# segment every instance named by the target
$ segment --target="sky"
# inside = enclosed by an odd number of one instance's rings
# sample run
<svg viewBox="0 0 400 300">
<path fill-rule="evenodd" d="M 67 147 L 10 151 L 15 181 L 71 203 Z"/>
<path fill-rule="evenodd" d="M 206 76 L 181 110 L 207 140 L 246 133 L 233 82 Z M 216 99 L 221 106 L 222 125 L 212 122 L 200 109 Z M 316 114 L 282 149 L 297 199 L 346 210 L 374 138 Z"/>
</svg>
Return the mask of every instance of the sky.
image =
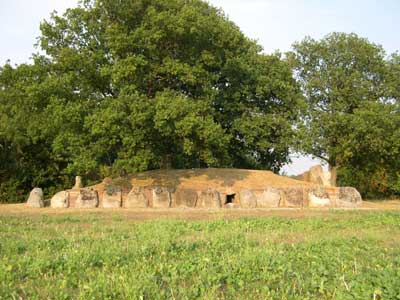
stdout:
<svg viewBox="0 0 400 300">
<path fill-rule="evenodd" d="M 372 42 L 382 45 L 388 54 L 400 50 L 400 40 L 398 32 L 400 28 L 400 0 L 266 0 L 208 0 L 211 4 L 222 9 L 229 18 L 238 25 L 247 36 L 258 41 L 266 53 L 271 53 L 277 50 L 284 52 L 290 50 L 292 44 L 296 41 L 301 41 L 306 35 L 318 39 L 333 31 L 346 32 L 353 32 L 368 39 Z M 40 35 L 39 26 L 41 21 L 48 18 L 53 10 L 62 13 L 66 8 L 77 6 L 77 0 L 0 0 L 0 36 L 2 40 L 0 47 L 0 66 L 9 58 L 12 64 L 28 62 L 32 53 L 37 52 L 33 46 L 36 42 L 36 37 Z M 296 155 L 292 157 L 293 163 L 285 167 L 283 172 L 290 175 L 302 173 L 320 161 L 307 157 Z"/>
</svg>

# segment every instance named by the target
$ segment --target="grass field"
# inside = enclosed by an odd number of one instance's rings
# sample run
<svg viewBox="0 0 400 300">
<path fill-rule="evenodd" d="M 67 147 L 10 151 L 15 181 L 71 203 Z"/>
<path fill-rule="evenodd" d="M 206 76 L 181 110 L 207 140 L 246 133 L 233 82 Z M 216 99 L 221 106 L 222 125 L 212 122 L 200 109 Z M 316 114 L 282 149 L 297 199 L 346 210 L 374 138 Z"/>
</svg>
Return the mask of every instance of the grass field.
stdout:
<svg viewBox="0 0 400 300">
<path fill-rule="evenodd" d="M 400 210 L 321 211 L 309 210 L 208 212 L 210 211 L 107 211 L 103 210 L 71 211 L 30 210 L 22 206 L 0 206 L 0 299 L 228 299 L 400 299 Z"/>
</svg>

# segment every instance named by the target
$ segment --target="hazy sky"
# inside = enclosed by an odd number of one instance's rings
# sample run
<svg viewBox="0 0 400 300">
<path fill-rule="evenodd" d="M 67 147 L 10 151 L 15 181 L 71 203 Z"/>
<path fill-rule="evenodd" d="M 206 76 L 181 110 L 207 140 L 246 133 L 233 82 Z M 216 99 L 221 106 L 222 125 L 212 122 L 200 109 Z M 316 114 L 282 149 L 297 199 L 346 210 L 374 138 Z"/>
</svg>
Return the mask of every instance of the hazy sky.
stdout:
<svg viewBox="0 0 400 300">
<path fill-rule="evenodd" d="M 383 46 L 387 53 L 391 53 L 400 50 L 400 40 L 398 32 L 400 28 L 400 0 L 267 0 L 210 0 L 209 2 L 215 6 L 222 8 L 229 17 L 233 21 L 240 27 L 247 36 L 257 40 L 264 48 L 265 52 L 269 53 L 276 50 L 287 51 L 293 42 L 303 39 L 307 35 L 316 38 L 320 38 L 333 31 L 353 32 Z M 0 36 L 2 40 L 0 47 L 0 66 L 8 59 L 13 63 L 27 62 L 32 52 L 36 52 L 33 46 L 39 33 L 39 25 L 42 20 L 48 18 L 52 10 L 63 12 L 66 8 L 76 6 L 78 0 L 0 0 Z M 302 172 L 317 162 L 305 158 L 295 159 L 293 164 L 285 168 L 286 172 L 290 174 Z"/>
</svg>

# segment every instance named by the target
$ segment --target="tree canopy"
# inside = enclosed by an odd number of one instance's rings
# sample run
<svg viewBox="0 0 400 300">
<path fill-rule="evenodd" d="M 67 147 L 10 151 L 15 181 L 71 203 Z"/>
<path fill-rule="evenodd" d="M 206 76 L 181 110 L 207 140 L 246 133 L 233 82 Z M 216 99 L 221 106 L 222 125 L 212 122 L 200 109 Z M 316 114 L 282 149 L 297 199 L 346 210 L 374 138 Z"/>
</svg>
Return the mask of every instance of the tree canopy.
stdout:
<svg viewBox="0 0 400 300">
<path fill-rule="evenodd" d="M 318 41 L 310 38 L 294 44 L 293 50 L 288 57 L 298 81 L 301 85 L 307 104 L 301 122 L 298 127 L 299 139 L 298 148 L 304 153 L 310 154 L 327 162 L 333 172 L 339 167 L 339 180 L 341 184 L 356 186 L 366 195 L 378 191 L 386 193 L 400 192 L 399 175 L 400 168 L 396 159 L 399 153 L 399 104 L 398 81 L 399 63 L 397 54 L 388 60 L 382 47 L 354 34 L 333 33 Z"/>
<path fill-rule="evenodd" d="M 68 9 L 64 15 L 53 14 L 51 19 L 42 23 L 39 44 L 43 54 L 34 55 L 34 62 L 13 67 L 8 63 L 0 69 L 0 138 L 2 150 L 0 199 L 11 199 L 22 195 L 35 185 L 40 185 L 49 191 L 70 185 L 74 175 L 81 175 L 94 181 L 106 176 L 117 175 L 157 168 L 234 167 L 279 170 L 289 159 L 289 150 L 294 138 L 294 128 L 302 99 L 301 92 L 288 64 L 279 54 L 265 55 L 259 45 L 245 36 L 221 11 L 200 0 L 121 0 L 85 0 L 76 8 Z"/>
</svg>

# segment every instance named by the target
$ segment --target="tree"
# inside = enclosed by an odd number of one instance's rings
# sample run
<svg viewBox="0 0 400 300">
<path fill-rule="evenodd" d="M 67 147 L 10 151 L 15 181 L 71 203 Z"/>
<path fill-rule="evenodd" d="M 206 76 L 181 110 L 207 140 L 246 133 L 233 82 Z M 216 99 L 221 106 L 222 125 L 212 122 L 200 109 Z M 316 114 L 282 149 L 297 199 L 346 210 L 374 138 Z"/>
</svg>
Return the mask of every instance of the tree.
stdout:
<svg viewBox="0 0 400 300">
<path fill-rule="evenodd" d="M 359 38 L 356 34 L 332 33 L 318 41 L 308 38 L 293 45 L 293 52 L 288 54 L 288 59 L 291 63 L 297 78 L 300 83 L 307 102 L 307 108 L 304 113 L 302 123 L 298 125 L 301 143 L 297 146 L 304 152 L 310 154 L 327 162 L 333 174 L 332 184 L 336 184 L 336 168 L 347 163 L 349 134 L 348 129 L 348 118 L 353 116 L 356 110 L 370 103 L 380 103 L 384 96 L 384 86 L 387 69 L 382 47 L 374 44 L 363 38 Z M 357 144 L 364 142 L 362 140 L 350 141 Z"/>
<path fill-rule="evenodd" d="M 344 150 L 346 161 L 339 170 L 339 182 L 345 185 L 356 186 L 364 196 L 369 197 L 391 196 L 400 194 L 400 163 L 399 159 L 400 151 L 400 110 L 396 103 L 366 102 L 354 111 L 353 115 L 347 115 L 345 122 L 346 124 L 345 133 L 341 138 L 340 142 Z"/>
<path fill-rule="evenodd" d="M 200 0 L 121 0 L 85 0 L 79 7 L 67 10 L 63 16 L 53 14 L 50 20 L 42 23 L 39 44 L 45 55 L 36 55 L 34 65 L 25 67 L 39 72 L 40 76 L 33 74 L 27 80 L 35 92 L 15 93 L 26 80 L 19 76 L 11 76 L 24 68 L 7 66 L 0 72 L 5 81 L 13 82 L 1 86 L 1 109 L 6 111 L 9 119 L 32 112 L 32 122 L 22 122 L 17 126 L 3 129 L 5 136 L 11 136 L 13 131 L 18 130 L 17 136 L 25 136 L 28 127 L 40 132 L 31 135 L 28 145 L 45 154 L 42 161 L 55 167 L 43 168 L 50 172 L 49 178 L 62 178 L 62 184 L 67 185 L 76 173 L 94 182 L 104 176 L 117 175 L 157 168 L 228 167 L 241 167 L 278 170 L 289 160 L 288 151 L 294 135 L 293 128 L 302 98 L 289 66 L 278 54 L 270 55 L 261 54 L 261 46 L 249 39 L 219 10 Z M 22 185 L 26 191 L 35 182 L 37 171 L 33 171 Z M 17 148 L 16 139 L 10 139 L 11 146 Z M 44 185 L 50 186 L 55 182 L 51 180 Z M 10 102 L 10 96 L 19 99 Z M 20 162 L 20 157 L 14 156 L 16 162 Z M 39 156 L 33 155 L 32 162 Z"/>
</svg>

